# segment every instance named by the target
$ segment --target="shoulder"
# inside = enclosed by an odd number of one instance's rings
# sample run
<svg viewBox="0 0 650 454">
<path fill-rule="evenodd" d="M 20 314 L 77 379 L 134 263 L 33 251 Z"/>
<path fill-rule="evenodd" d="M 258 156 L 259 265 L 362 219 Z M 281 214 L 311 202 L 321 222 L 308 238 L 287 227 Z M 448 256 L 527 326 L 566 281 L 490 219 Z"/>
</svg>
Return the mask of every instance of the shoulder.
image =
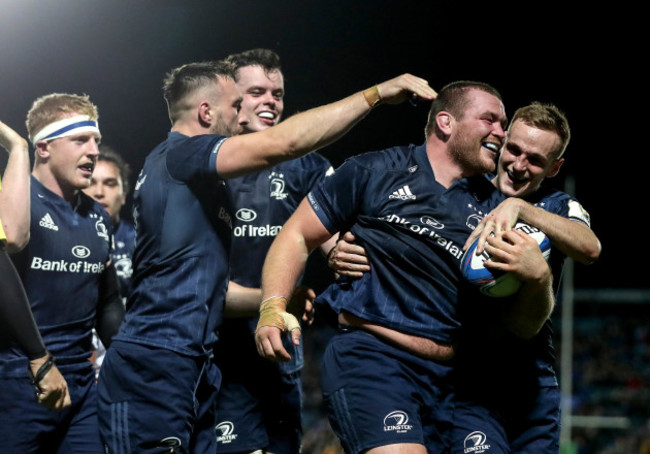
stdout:
<svg viewBox="0 0 650 454">
<path fill-rule="evenodd" d="M 274 166 L 269 170 L 304 170 L 311 171 L 315 170 L 319 171 L 331 167 L 330 161 L 323 156 L 317 153 L 313 152 L 299 158 L 282 162 Z"/>
<path fill-rule="evenodd" d="M 589 226 L 591 225 L 590 215 L 575 197 L 562 191 L 549 186 L 542 186 L 537 192 L 530 197 L 527 201 L 538 207 L 550 212 L 558 214 L 562 216 L 580 221 Z"/>
<path fill-rule="evenodd" d="M 408 170 L 411 166 L 415 164 L 415 152 L 417 147 L 413 145 L 408 145 L 404 146 L 399 146 L 388 148 L 383 150 L 367 152 L 349 158 L 344 162 L 349 162 L 374 171 L 399 171 Z"/>
</svg>

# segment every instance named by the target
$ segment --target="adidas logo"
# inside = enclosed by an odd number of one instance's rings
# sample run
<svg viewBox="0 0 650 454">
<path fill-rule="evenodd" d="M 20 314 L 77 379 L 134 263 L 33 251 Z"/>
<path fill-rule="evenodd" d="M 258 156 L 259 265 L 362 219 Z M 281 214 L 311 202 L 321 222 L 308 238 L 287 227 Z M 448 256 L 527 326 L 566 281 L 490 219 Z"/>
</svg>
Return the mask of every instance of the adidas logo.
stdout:
<svg viewBox="0 0 650 454">
<path fill-rule="evenodd" d="M 43 227 L 57 231 L 59 230 L 58 226 L 55 224 L 51 217 L 49 213 L 46 213 L 41 219 L 38 224 Z"/>
<path fill-rule="evenodd" d="M 389 197 L 389 199 L 411 200 L 415 200 L 416 196 L 412 194 L 412 193 L 408 185 L 406 185 L 401 188 L 393 192 Z"/>
</svg>

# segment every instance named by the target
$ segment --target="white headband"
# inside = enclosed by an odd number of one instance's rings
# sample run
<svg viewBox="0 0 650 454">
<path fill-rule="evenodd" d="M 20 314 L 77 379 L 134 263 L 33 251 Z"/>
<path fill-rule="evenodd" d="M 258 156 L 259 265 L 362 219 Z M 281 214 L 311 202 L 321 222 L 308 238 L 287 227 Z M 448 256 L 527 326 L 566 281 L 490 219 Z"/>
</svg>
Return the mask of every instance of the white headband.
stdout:
<svg viewBox="0 0 650 454">
<path fill-rule="evenodd" d="M 66 118 L 54 122 L 47 125 L 34 135 L 32 140 L 33 144 L 43 140 L 51 140 L 77 134 L 84 132 L 92 132 L 101 135 L 99 130 L 97 121 L 91 120 L 89 116 L 85 115 L 76 116 Z"/>
</svg>

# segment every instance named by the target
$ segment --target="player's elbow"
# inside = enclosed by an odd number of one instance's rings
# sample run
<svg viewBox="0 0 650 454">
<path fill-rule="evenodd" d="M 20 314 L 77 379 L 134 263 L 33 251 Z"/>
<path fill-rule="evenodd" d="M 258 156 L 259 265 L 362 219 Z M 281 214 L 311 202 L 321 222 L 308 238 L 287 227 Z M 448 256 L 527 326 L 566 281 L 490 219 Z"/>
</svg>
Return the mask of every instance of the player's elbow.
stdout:
<svg viewBox="0 0 650 454">
<path fill-rule="evenodd" d="M 19 252 L 26 247 L 28 243 L 30 238 L 30 234 L 29 230 L 13 233 L 6 232 L 6 241 L 5 248 L 8 253 L 15 253 Z"/>
<path fill-rule="evenodd" d="M 588 259 L 587 264 L 590 264 L 595 262 L 599 257 L 601 253 L 602 249 L 602 247 L 600 241 L 596 239 L 593 243 L 592 247 L 588 250 Z"/>
<path fill-rule="evenodd" d="M 577 258 L 579 262 L 585 265 L 589 265 L 595 262 L 599 257 L 602 251 L 602 247 L 600 241 L 596 238 L 584 244 L 582 250 L 582 254 Z"/>
</svg>

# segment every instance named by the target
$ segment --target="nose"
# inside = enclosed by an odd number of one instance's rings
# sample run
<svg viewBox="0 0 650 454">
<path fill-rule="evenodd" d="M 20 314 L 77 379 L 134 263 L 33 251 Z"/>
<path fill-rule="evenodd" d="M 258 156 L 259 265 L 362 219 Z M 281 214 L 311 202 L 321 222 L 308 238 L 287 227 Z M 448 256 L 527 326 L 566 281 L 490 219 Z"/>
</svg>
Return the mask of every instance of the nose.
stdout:
<svg viewBox="0 0 650 454">
<path fill-rule="evenodd" d="M 89 195 L 95 199 L 98 200 L 103 198 L 104 196 L 102 184 L 98 181 L 93 178 L 91 181 L 90 185 L 87 190 Z"/>
<path fill-rule="evenodd" d="M 506 135 L 504 128 L 500 122 L 495 122 L 494 124 L 493 133 L 494 135 L 503 139 L 507 136 Z"/>
<path fill-rule="evenodd" d="M 98 139 L 97 139 L 93 137 L 88 142 L 88 154 L 91 156 L 95 156 L 95 157 L 99 155 L 98 143 Z"/>
<path fill-rule="evenodd" d="M 276 100 L 272 93 L 270 92 L 266 92 L 262 98 L 263 104 L 271 106 L 275 106 Z"/>
<path fill-rule="evenodd" d="M 519 156 L 515 161 L 513 165 L 514 170 L 518 172 L 523 172 L 526 170 L 527 166 L 527 161 L 525 157 Z"/>
<path fill-rule="evenodd" d="M 239 113 L 238 112 L 237 119 L 238 125 L 243 126 L 244 126 L 248 124 L 250 120 L 242 108 Z"/>
</svg>

